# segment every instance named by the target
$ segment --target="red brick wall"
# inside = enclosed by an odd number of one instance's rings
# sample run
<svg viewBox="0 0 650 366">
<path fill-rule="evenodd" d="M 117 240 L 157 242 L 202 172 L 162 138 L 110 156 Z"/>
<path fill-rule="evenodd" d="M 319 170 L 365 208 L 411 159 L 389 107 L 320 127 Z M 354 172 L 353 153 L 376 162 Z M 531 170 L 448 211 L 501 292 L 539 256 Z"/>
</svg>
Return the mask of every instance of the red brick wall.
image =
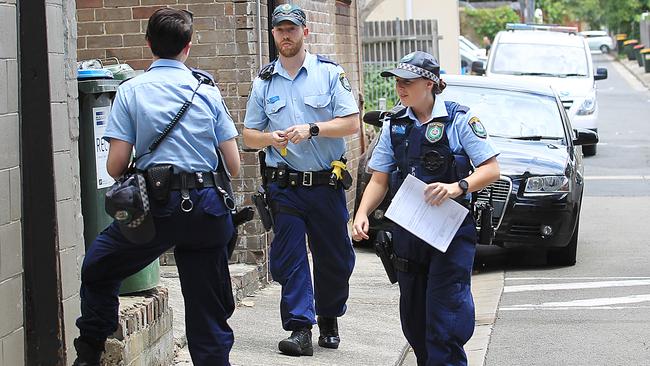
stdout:
<svg viewBox="0 0 650 366">
<path fill-rule="evenodd" d="M 150 65 L 152 56 L 144 39 L 148 17 L 159 7 L 167 6 L 189 10 L 194 14 L 194 29 L 193 44 L 187 64 L 210 72 L 214 75 L 239 131 L 241 131 L 250 86 L 260 67 L 258 59 L 257 4 L 252 0 L 77 0 L 78 36 L 78 59 L 117 57 L 137 69 L 145 69 Z M 345 69 L 354 91 L 358 96 L 361 75 L 358 62 L 356 2 L 349 5 L 334 1 L 302 0 L 296 2 L 305 8 L 312 33 L 307 43 L 311 52 L 324 54 L 339 62 Z M 264 264 L 268 237 L 263 233 L 260 222 L 256 220 L 243 227 L 234 260 L 240 262 Z M 250 198 L 259 184 L 259 171 L 256 152 L 243 150 L 242 155 L 242 175 L 233 183 L 239 203 L 250 205 Z M 261 0 L 262 45 L 262 64 L 269 62 L 267 0 Z M 355 176 L 360 144 L 358 137 L 348 138 L 348 151 L 349 165 L 355 168 L 353 176 Z M 351 190 L 348 194 L 348 202 L 351 210 L 355 194 Z M 245 147 L 240 139 L 239 146 Z"/>
</svg>

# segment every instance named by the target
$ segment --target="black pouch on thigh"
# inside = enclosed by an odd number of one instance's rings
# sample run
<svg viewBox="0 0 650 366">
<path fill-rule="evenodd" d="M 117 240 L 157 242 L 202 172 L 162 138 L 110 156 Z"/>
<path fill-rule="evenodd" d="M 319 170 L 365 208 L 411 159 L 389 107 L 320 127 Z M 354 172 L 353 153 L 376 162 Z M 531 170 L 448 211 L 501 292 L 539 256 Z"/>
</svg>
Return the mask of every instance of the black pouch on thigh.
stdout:
<svg viewBox="0 0 650 366">
<path fill-rule="evenodd" d="M 170 188 L 173 171 L 173 166 L 169 164 L 163 165 L 156 165 L 147 169 L 146 174 L 149 195 L 152 199 L 157 201 L 162 204 L 166 204 L 169 199 Z"/>
</svg>

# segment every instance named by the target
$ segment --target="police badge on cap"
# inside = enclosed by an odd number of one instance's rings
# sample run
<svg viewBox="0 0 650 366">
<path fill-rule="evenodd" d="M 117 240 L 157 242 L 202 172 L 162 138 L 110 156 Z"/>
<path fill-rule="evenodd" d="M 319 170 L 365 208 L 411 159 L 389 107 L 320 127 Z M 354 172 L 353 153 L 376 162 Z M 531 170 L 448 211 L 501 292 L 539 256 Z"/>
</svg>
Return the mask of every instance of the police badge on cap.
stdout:
<svg viewBox="0 0 650 366">
<path fill-rule="evenodd" d="M 289 21 L 296 25 L 301 26 L 306 26 L 306 16 L 304 12 L 298 5 L 292 4 L 284 4 L 276 7 L 273 11 L 271 21 L 274 28 L 280 23 L 284 21 Z"/>
</svg>

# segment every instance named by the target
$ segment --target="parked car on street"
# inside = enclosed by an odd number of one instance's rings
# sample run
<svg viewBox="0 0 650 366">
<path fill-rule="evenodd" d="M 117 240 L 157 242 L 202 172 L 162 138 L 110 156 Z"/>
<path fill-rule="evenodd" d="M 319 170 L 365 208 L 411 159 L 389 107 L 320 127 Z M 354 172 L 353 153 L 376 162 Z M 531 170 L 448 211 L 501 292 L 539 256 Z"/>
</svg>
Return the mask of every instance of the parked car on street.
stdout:
<svg viewBox="0 0 650 366">
<path fill-rule="evenodd" d="M 573 130 L 568 116 L 558 95 L 550 86 L 531 83 L 523 80 L 502 80 L 472 76 L 444 75 L 448 86 L 442 95 L 447 100 L 452 100 L 467 106 L 480 118 L 500 152 L 498 158 L 502 175 L 500 179 L 475 195 L 476 202 L 488 202 L 494 209 L 491 224 L 496 231 L 492 244 L 504 247 L 528 247 L 547 248 L 549 263 L 564 265 L 575 265 L 580 213 L 584 184 L 581 145 L 597 143 L 597 133 L 584 129 Z M 366 166 L 377 143 L 376 138 L 361 157 L 358 170 L 356 211 L 362 195 L 371 175 Z M 380 206 L 371 214 L 369 234 L 371 241 L 379 230 L 390 230 L 393 224 L 383 216 L 390 202 L 390 197 L 386 197 Z M 363 121 L 381 127 L 383 113 L 375 111 L 366 114 Z M 478 222 L 478 230 L 485 223 Z"/>
<path fill-rule="evenodd" d="M 597 30 L 585 31 L 579 33 L 587 40 L 590 50 L 595 51 L 600 51 L 605 54 L 608 54 L 615 46 L 613 41 L 606 31 Z"/>
<path fill-rule="evenodd" d="M 513 79 L 522 79 L 532 82 L 550 83 L 558 93 L 574 127 L 589 129 L 597 133 L 598 109 L 596 80 L 607 79 L 607 68 L 594 69 L 590 50 L 585 38 L 577 34 L 577 28 L 520 24 L 508 24 L 507 29 L 496 34 L 486 66 L 476 62 L 472 67 L 473 73 L 506 80 Z M 588 156 L 597 154 L 597 145 L 583 146 L 583 153 Z"/>
</svg>

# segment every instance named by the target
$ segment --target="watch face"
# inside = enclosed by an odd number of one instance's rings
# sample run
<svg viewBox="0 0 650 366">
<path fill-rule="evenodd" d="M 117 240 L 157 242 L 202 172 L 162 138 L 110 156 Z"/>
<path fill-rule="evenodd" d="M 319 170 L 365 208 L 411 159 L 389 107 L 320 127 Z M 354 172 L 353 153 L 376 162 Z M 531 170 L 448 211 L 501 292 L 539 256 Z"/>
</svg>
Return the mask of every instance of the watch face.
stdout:
<svg viewBox="0 0 650 366">
<path fill-rule="evenodd" d="M 465 192 L 467 192 L 468 188 L 468 182 L 464 180 L 460 180 L 458 184 L 459 184 L 460 188 Z"/>
<path fill-rule="evenodd" d="M 317 136 L 319 133 L 319 127 L 315 124 L 311 124 L 310 129 L 310 134 L 313 136 Z"/>
</svg>

